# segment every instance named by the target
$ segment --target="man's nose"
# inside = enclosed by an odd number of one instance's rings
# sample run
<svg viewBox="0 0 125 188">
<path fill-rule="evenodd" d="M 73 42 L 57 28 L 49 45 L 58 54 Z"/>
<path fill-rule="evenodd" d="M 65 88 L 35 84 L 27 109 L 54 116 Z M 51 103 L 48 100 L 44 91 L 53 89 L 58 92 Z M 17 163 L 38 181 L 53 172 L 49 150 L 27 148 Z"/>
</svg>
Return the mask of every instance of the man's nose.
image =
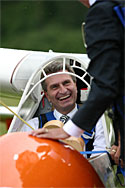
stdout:
<svg viewBox="0 0 125 188">
<path fill-rule="evenodd" d="M 67 90 L 67 88 L 63 85 L 61 83 L 59 90 L 60 93 L 65 93 Z"/>
</svg>

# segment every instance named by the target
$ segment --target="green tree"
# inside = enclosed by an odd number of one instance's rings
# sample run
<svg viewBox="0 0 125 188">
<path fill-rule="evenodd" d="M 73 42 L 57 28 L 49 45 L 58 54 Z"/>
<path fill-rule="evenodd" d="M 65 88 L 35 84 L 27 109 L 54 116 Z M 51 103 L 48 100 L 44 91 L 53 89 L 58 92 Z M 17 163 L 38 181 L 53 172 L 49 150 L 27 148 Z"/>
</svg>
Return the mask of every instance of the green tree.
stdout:
<svg viewBox="0 0 125 188">
<path fill-rule="evenodd" d="M 61 52 L 66 52 L 85 53 L 85 49 L 82 40 L 81 25 L 85 18 L 86 13 L 87 9 L 78 1 L 55 1 L 1 1 L 1 47 L 6 48 L 26 49 L 29 50 L 38 50 L 47 51 L 50 49 Z"/>
</svg>

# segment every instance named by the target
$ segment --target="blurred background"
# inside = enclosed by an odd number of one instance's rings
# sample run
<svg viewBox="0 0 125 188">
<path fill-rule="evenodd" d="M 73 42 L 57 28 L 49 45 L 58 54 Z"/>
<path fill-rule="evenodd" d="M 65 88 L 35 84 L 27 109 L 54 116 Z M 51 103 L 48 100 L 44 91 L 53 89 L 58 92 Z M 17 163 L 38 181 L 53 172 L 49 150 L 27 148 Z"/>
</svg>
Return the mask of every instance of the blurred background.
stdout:
<svg viewBox="0 0 125 188">
<path fill-rule="evenodd" d="M 0 40 L 0 47 L 3 48 L 20 49 L 24 50 L 43 51 L 48 52 L 51 48 L 54 52 L 73 53 L 86 53 L 85 48 L 83 42 L 81 26 L 85 19 L 87 13 L 87 9 L 77 0 L 49 0 L 51 1 L 45 0 L 14 0 L 16 1 L 10 0 L 2 0 L 0 3 L 1 18 L 0 20 L 1 28 L 0 26 L 1 31 Z M 5 115 L 1 113 L 0 116 L 0 136 L 6 133 L 12 119 L 12 115 Z M 0 97 L 3 102 L 9 106 L 17 106 L 20 99 L 17 98 L 13 99 L 4 97 L 0 90 Z M 0 107 L 1 109 L 5 107 Z"/>
<path fill-rule="evenodd" d="M 81 27 L 82 22 L 84 22 L 87 10 L 78 0 L 60 0 L 56 1 L 52 0 L 48 1 L 48 0 L 26 0 L 11 1 L 13 0 L 6 1 L 2 0 L 1 3 L 1 48 L 8 48 L 25 49 L 32 50 L 47 51 L 51 48 L 53 51 L 62 52 L 85 53 L 85 51 L 82 38 Z"/>
<path fill-rule="evenodd" d="M 51 48 L 54 52 L 71 53 L 86 53 L 85 46 L 84 48 L 81 26 L 84 21 L 87 14 L 88 9 L 84 6 L 77 0 L 13 0 L 1 0 L 0 3 L 0 47 L 3 48 L 20 49 L 24 50 L 43 51 L 48 52 Z M 0 114 L 0 136 L 6 133 L 12 119 L 12 115 L 8 115 Z M 9 106 L 17 106 L 20 99 L 17 98 L 13 99 L 9 98 L 5 98 L 0 91 L 0 98 L 3 102 Z M 0 61 L 0 63 L 2 69 L 2 65 Z M 0 105 L 0 109 L 2 108 Z"/>
</svg>

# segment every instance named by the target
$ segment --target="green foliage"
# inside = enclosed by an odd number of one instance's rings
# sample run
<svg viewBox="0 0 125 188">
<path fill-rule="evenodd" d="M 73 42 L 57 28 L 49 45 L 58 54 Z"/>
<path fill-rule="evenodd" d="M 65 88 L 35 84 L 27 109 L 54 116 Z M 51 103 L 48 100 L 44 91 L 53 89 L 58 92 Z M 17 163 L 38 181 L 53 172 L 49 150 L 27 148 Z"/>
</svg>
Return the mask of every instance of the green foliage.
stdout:
<svg viewBox="0 0 125 188">
<path fill-rule="evenodd" d="M 86 13 L 87 9 L 78 1 L 38 1 L 1 1 L 1 48 L 11 48 L 31 50 L 36 50 L 47 51 L 51 48 L 53 51 L 62 52 L 85 53 L 85 50 L 82 39 L 81 25 L 85 18 Z"/>
<path fill-rule="evenodd" d="M 7 128 L 5 122 L 0 121 L 0 136 L 1 136 L 7 133 Z"/>
<path fill-rule="evenodd" d="M 115 181 L 114 179 L 116 188 L 118 188 L 125 187 L 125 186 L 121 186 L 121 184 L 124 185 L 125 183 L 125 179 L 123 175 L 121 174 L 123 173 L 119 173 L 119 175 L 118 173 L 116 177 L 115 175 Z M 113 168 L 114 173 L 116 174 L 117 170 L 117 165 L 114 165 Z M 118 175 L 118 179 L 117 177 Z"/>
</svg>

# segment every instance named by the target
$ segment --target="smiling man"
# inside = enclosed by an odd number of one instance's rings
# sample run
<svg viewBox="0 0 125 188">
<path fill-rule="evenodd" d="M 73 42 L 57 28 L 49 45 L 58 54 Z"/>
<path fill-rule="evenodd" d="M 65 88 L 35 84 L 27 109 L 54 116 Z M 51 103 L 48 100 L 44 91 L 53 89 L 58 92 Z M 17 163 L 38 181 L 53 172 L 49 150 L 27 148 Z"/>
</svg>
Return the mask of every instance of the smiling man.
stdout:
<svg viewBox="0 0 125 188">
<path fill-rule="evenodd" d="M 46 86 L 44 89 L 45 94 L 49 101 L 50 102 L 52 103 L 54 108 L 59 112 L 62 114 L 66 114 L 70 113 L 71 110 L 75 108 L 75 104 L 77 97 L 76 79 L 67 74 L 63 74 L 59 75 L 55 75 L 48 78 L 47 78 L 45 82 Z M 60 70 L 59 72 L 61 72 Z M 68 72 L 67 70 L 66 72 Z M 58 67 L 58 64 L 57 65 Z"/>
</svg>

